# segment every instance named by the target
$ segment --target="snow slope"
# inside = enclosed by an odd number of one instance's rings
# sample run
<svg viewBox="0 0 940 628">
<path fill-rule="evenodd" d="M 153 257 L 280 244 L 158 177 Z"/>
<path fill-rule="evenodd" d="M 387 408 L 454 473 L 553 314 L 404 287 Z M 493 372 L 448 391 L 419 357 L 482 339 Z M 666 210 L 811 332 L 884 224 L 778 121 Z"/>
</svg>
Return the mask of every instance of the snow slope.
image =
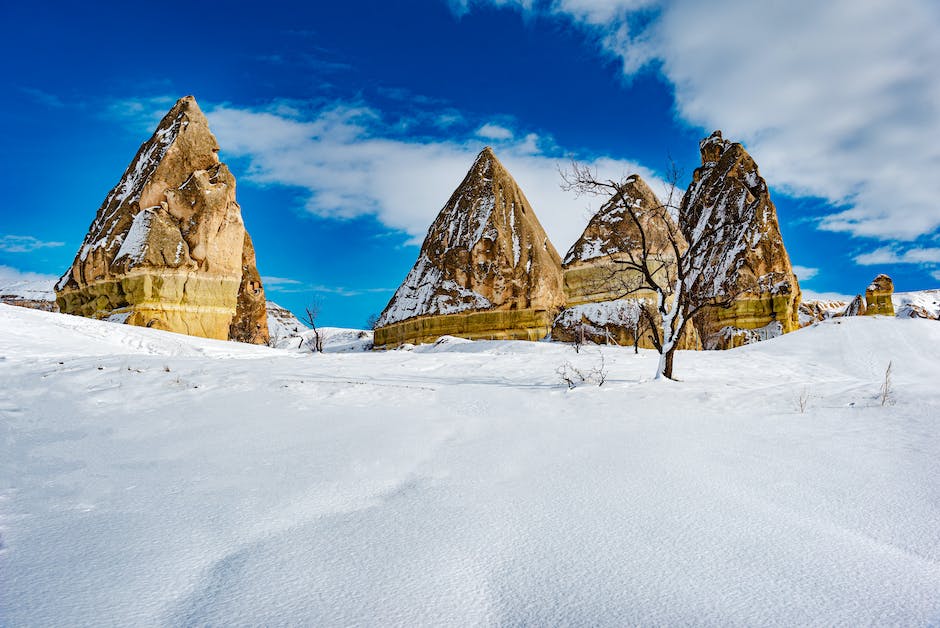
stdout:
<svg viewBox="0 0 940 628">
<path fill-rule="evenodd" d="M 901 292 L 892 294 L 892 300 L 898 317 L 908 318 L 918 316 L 927 318 L 940 319 L 940 289 L 909 292 Z"/>
<path fill-rule="evenodd" d="M 0 625 L 42 625 L 688 625 L 926 625 L 940 623 L 940 351 L 940 326 L 935 321 L 863 317 L 825 322 L 773 340 L 725 352 L 679 352 L 675 366 L 682 383 L 649 381 L 657 356 L 614 347 L 574 350 L 558 343 L 444 341 L 405 352 L 317 354 L 214 341 L 0 305 Z M 602 351 L 609 377 L 603 387 L 564 388 L 555 370 L 567 361 L 584 369 L 596 365 Z M 889 360 L 894 364 L 890 404 L 882 406 L 877 393 Z"/>
</svg>

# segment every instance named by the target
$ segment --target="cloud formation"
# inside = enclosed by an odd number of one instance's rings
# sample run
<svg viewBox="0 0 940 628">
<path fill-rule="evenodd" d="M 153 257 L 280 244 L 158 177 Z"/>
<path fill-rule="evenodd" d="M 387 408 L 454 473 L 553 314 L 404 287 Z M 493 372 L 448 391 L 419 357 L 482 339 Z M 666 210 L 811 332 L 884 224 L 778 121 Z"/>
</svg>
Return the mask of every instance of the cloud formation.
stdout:
<svg viewBox="0 0 940 628">
<path fill-rule="evenodd" d="M 580 234 L 599 200 L 579 198 L 561 190 L 558 168 L 569 163 L 565 153 L 550 140 L 533 133 L 518 133 L 504 126 L 487 123 L 448 140 L 397 135 L 402 121 L 384 122 L 379 112 L 361 104 L 340 103 L 306 114 L 300 108 L 276 102 L 263 109 L 241 108 L 228 105 L 204 108 L 222 147 L 222 155 L 246 158 L 250 169 L 240 177 L 256 183 L 293 186 L 306 191 L 306 209 L 315 215 L 340 219 L 373 216 L 386 226 L 410 235 L 410 244 L 419 244 L 434 218 L 461 181 L 485 143 L 489 143 L 523 189 L 550 237 L 562 255 Z M 655 173 L 635 162 L 602 157 L 586 160 L 602 176 L 616 179 L 636 171 L 658 191 L 664 186 Z"/>
<path fill-rule="evenodd" d="M 923 265 L 940 264 L 940 248 L 934 247 L 912 248 L 908 249 L 903 252 L 894 247 L 887 246 L 876 249 L 870 252 L 858 255 L 854 258 L 856 262 L 861 265 L 906 264 L 919 264 Z"/>
<path fill-rule="evenodd" d="M 620 58 L 627 76 L 648 65 L 657 69 L 674 85 L 677 111 L 681 119 L 706 131 L 719 128 L 729 137 L 745 142 L 769 181 L 794 195 L 820 197 L 837 207 L 819 220 L 819 228 L 885 240 L 911 241 L 936 232 L 940 224 L 940 143 L 940 14 L 940 5 L 934 0 L 907 0 L 903 3 L 797 0 L 770 3 L 747 0 L 555 0 L 546 3 L 522 0 L 448 0 L 458 15 L 482 4 L 513 7 L 528 14 L 562 16 L 596 35 L 599 47 Z"/>
<path fill-rule="evenodd" d="M 799 281 L 809 281 L 818 274 L 819 270 L 818 268 L 809 267 L 798 265 L 793 265 L 793 271 Z"/>
<path fill-rule="evenodd" d="M 0 237 L 0 252 L 11 253 L 29 253 L 44 248 L 53 248 L 63 246 L 64 242 L 50 241 L 43 241 L 33 236 L 13 235 L 4 235 Z"/>
<path fill-rule="evenodd" d="M 262 282 L 267 292 L 287 294 L 329 294 L 344 297 L 353 297 L 373 293 L 389 293 L 394 292 L 395 288 L 352 288 L 341 286 L 328 286 L 321 284 L 312 284 L 293 279 L 273 276 L 262 276 Z"/>
</svg>

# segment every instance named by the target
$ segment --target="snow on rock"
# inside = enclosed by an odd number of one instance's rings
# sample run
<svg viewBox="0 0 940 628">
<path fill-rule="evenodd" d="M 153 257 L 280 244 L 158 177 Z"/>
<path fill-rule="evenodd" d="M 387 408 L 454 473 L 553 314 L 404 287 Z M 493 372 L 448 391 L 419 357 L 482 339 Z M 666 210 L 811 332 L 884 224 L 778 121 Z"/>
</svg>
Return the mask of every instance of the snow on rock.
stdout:
<svg viewBox="0 0 940 628">
<path fill-rule="evenodd" d="M 532 335 L 544 336 L 550 326 L 550 312 L 564 305 L 560 259 L 518 185 L 488 146 L 480 153 L 464 179 L 432 223 L 415 264 L 380 316 L 376 331 L 376 344 L 390 348 L 403 343 L 432 342 L 441 335 L 512 337 Z M 489 313 L 475 318 L 473 313 Z M 529 312 L 521 317 L 517 312 Z"/>
<path fill-rule="evenodd" d="M 708 340 L 709 345 L 729 348 L 738 347 L 748 344 L 769 340 L 783 335 L 782 325 L 777 321 L 773 321 L 762 327 L 758 328 L 739 328 L 731 326 L 725 326 L 713 334 Z"/>
<path fill-rule="evenodd" d="M 740 144 L 723 139 L 719 130 L 700 143 L 702 165 L 693 172 L 693 180 L 683 197 L 679 213 L 679 224 L 687 240 L 700 257 L 691 261 L 687 283 L 693 292 L 720 297 L 737 294 L 730 308 L 706 310 L 696 317 L 695 324 L 708 349 L 728 347 L 709 345 L 709 339 L 731 338 L 722 328 L 759 329 L 778 321 L 783 334 L 799 328 L 800 289 L 780 233 L 776 210 L 765 181 L 760 175 L 756 163 Z M 692 243 L 700 241 L 711 244 L 700 248 Z M 759 333 L 749 336 L 758 339 L 765 334 Z"/>
<path fill-rule="evenodd" d="M 0 265 L 0 302 L 52 311 L 55 309 L 55 295 L 54 291 L 55 277 L 38 273 L 24 273 L 5 266 Z"/>
<path fill-rule="evenodd" d="M 262 283 L 256 267 L 254 250 L 235 197 L 235 178 L 218 156 L 219 146 L 193 96 L 179 99 L 159 123 L 153 135 L 142 145 L 121 178 L 99 208 L 70 268 L 56 284 L 58 307 L 65 313 L 103 319 L 115 312 L 129 312 L 125 323 L 208 337 L 263 344 L 268 339 Z"/>
<path fill-rule="evenodd" d="M 286 309 L 271 301 L 266 301 L 266 307 L 267 321 L 271 342 L 275 347 L 281 347 L 291 339 L 299 337 L 304 332 L 308 331 L 309 327 L 302 323 L 293 313 Z M 292 344 L 296 344 L 295 340 Z"/>
<path fill-rule="evenodd" d="M 911 292 L 897 292 L 892 294 L 892 298 L 897 318 L 922 318 L 940 320 L 940 289 Z"/>
<path fill-rule="evenodd" d="M 802 327 L 817 322 L 844 315 L 849 304 L 845 301 L 828 299 L 814 299 L 812 300 L 802 300 L 799 307 L 800 325 Z"/>
<path fill-rule="evenodd" d="M 144 209 L 135 215 L 127 233 L 121 240 L 120 247 L 115 255 L 115 261 L 125 257 L 132 263 L 139 263 L 142 259 L 146 249 L 148 236 L 153 216 L 150 209 Z M 177 246 L 177 252 L 181 248 L 182 242 Z"/>
<path fill-rule="evenodd" d="M 473 290 L 462 287 L 453 280 L 443 278 L 444 272 L 430 261 L 425 254 L 421 254 L 418 260 L 394 295 L 378 322 L 378 326 L 384 326 L 417 316 L 454 314 L 470 310 L 483 310 L 492 307 L 491 302 Z"/>
<path fill-rule="evenodd" d="M 451 341 L 400 351 L 316 355 L 198 338 L 0 305 L 0 479 L 0 616 L 4 625 L 697 625 L 930 625 L 940 614 L 940 495 L 940 392 L 938 386 L 940 326 L 933 321 L 868 317 L 836 319 L 766 342 L 723 352 L 679 352 L 683 382 L 649 381 L 656 354 L 611 346 L 580 351 L 558 343 Z M 566 363 L 583 370 L 596 367 L 602 354 L 607 383 L 568 391 L 555 371 Z M 889 402 L 882 406 L 879 391 L 889 360 L 894 366 Z"/>
</svg>

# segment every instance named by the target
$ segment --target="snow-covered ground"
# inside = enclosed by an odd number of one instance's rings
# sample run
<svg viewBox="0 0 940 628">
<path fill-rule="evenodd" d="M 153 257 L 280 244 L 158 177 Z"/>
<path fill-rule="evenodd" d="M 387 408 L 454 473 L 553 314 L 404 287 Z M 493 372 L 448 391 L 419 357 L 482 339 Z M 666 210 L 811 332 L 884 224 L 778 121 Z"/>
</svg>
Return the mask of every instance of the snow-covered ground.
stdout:
<svg viewBox="0 0 940 628">
<path fill-rule="evenodd" d="M 656 354 L 613 347 L 581 349 L 555 343 L 445 341 L 407 351 L 314 354 L 208 340 L 0 305 L 0 621 L 1 625 L 689 625 L 937 625 L 940 612 L 940 324 L 930 320 L 865 317 L 830 320 L 773 340 L 726 352 L 680 352 L 675 363 L 680 382 L 650 382 Z M 567 362 L 584 370 L 597 367 L 603 353 L 607 382 L 568 390 L 555 371 Z M 893 366 L 888 404 L 883 406 L 879 394 L 889 360 Z"/>
</svg>

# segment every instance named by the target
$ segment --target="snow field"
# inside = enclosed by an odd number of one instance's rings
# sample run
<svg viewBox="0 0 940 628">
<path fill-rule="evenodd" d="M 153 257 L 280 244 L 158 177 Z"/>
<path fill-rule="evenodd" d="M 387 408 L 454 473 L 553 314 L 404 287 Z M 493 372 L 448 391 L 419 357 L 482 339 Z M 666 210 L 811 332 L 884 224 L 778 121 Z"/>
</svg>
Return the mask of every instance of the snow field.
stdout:
<svg viewBox="0 0 940 628">
<path fill-rule="evenodd" d="M 315 354 L 213 341 L 0 305 L 0 625 L 559 625 L 691 624 L 702 625 L 805 625 L 930 624 L 940 622 L 940 351 L 940 325 L 933 321 L 862 317 L 819 324 L 774 340 L 726 352 L 678 352 L 675 382 L 650 381 L 658 355 L 613 347 L 573 349 L 552 343 L 446 341 L 405 351 Z M 586 369 L 596 364 L 599 350 L 606 357 L 607 384 L 567 390 L 554 370 L 567 361 Z M 894 370 L 889 403 L 882 407 L 879 392 L 889 360 Z"/>
</svg>

